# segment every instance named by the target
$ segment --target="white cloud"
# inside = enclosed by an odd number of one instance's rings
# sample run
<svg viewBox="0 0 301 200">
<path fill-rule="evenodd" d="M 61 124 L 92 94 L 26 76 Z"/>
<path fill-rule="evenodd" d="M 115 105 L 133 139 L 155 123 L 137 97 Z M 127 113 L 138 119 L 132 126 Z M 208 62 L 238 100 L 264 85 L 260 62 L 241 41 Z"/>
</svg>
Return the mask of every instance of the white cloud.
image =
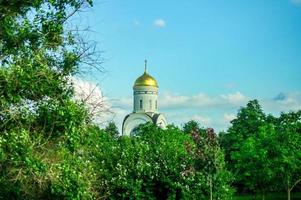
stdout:
<svg viewBox="0 0 301 200">
<path fill-rule="evenodd" d="M 131 97 L 121 97 L 117 99 L 112 99 L 111 101 L 114 106 L 117 107 L 124 109 L 132 109 L 133 103 L 133 98 Z"/>
<path fill-rule="evenodd" d="M 162 19 L 156 19 L 155 21 L 154 19 L 153 25 L 157 27 L 162 28 L 166 26 L 166 22 Z"/>
<path fill-rule="evenodd" d="M 91 102 L 93 98 L 103 98 L 102 93 L 100 89 L 97 84 L 89 81 L 85 81 L 78 78 L 72 77 L 73 86 L 76 94 L 75 98 L 78 100 L 88 100 L 88 98 Z"/>
<path fill-rule="evenodd" d="M 224 113 L 223 117 L 225 122 L 228 123 L 232 121 L 232 120 L 236 118 L 236 116 L 237 115 L 233 114 Z"/>
<path fill-rule="evenodd" d="M 184 109 L 195 108 L 201 108 L 208 107 L 219 106 L 226 107 L 224 106 L 243 105 L 248 99 L 248 98 L 239 92 L 222 95 L 216 96 L 211 96 L 201 93 L 195 95 L 187 96 L 174 93 L 167 92 L 165 93 L 159 97 L 160 99 L 159 104 L 161 109 L 170 109 L 175 108 L 179 109 L 184 108 Z"/>
<path fill-rule="evenodd" d="M 243 105 L 248 98 L 241 94 L 240 92 L 232 93 L 226 95 L 212 96 L 202 93 L 197 94 L 193 95 L 183 95 L 176 93 L 169 92 L 165 92 L 159 96 L 159 101 L 158 101 L 160 109 L 188 109 L 203 108 L 207 108 L 215 106 L 220 106 L 222 107 L 232 105 Z M 132 101 L 133 101 L 132 97 L 122 97 L 113 101 L 115 106 L 126 108 L 132 108 Z"/>
<path fill-rule="evenodd" d="M 210 96 L 206 94 L 202 93 L 197 94 L 193 95 L 182 95 L 177 93 L 167 92 L 163 92 L 163 94 L 158 97 L 159 110 L 166 114 L 169 123 L 173 123 L 177 125 L 182 125 L 191 120 L 199 121 L 201 125 L 207 127 L 213 127 L 218 130 L 224 128 L 233 116 L 229 114 L 226 116 L 227 120 L 225 121 L 222 116 L 224 116 L 219 112 L 232 112 L 238 110 L 239 106 L 243 106 L 248 98 L 239 92 L 222 95 Z M 119 125 L 121 128 L 122 121 L 125 116 L 132 111 L 133 97 L 123 97 L 112 101 L 112 110 L 117 114 L 115 119 L 117 123 L 117 120 Z"/>
<path fill-rule="evenodd" d="M 168 123 L 173 123 L 179 127 L 190 120 L 197 120 L 202 126 L 214 128 L 217 132 L 222 130 L 226 130 L 230 125 L 230 121 L 236 118 L 236 114 L 241 106 L 245 106 L 247 102 L 250 98 L 238 91 L 234 93 L 215 95 L 210 95 L 202 93 L 191 95 L 183 95 L 178 93 L 168 92 L 164 92 L 159 95 L 158 100 L 159 111 L 163 112 L 166 116 Z M 258 99 L 265 113 L 271 113 L 276 116 L 282 111 L 284 112 L 301 110 L 301 92 L 295 92 L 293 93 L 281 93 L 272 98 L 267 99 L 261 98 Z M 121 128 L 123 118 L 129 113 L 132 112 L 133 97 L 124 97 L 112 101 L 112 109 L 115 113 L 115 120 Z"/>
<path fill-rule="evenodd" d="M 101 125 L 105 124 L 108 120 L 109 122 L 112 117 L 111 106 L 107 98 L 103 96 L 102 92 L 100 88 L 96 83 L 79 79 L 80 78 L 71 77 L 71 81 L 73 85 L 75 91 L 75 95 L 74 99 L 77 101 L 84 102 L 94 122 L 95 123 Z"/>
<path fill-rule="evenodd" d="M 237 92 L 233 94 L 221 95 L 221 98 L 225 100 L 231 104 L 235 104 L 244 102 L 248 99 L 246 97 L 239 92 Z"/>
<path fill-rule="evenodd" d="M 205 94 L 200 93 L 195 95 L 187 96 L 174 93 L 167 92 L 158 97 L 160 98 L 160 101 L 159 102 L 160 108 L 164 109 L 179 108 L 177 109 L 186 108 L 193 108 L 197 107 L 210 106 L 214 104 L 215 104 L 216 100 L 215 98 L 212 98 Z"/>
<path fill-rule="evenodd" d="M 207 126 L 207 127 L 211 125 L 211 118 L 202 116 L 197 114 L 196 114 L 192 116 L 191 115 L 190 120 L 198 121 L 196 122 L 198 122 L 202 125 Z"/>
<path fill-rule="evenodd" d="M 185 123 L 191 120 L 193 120 L 199 122 L 201 126 L 206 127 L 210 127 L 212 124 L 212 120 L 211 118 L 207 116 L 194 113 L 179 112 L 175 110 L 171 110 L 167 112 L 163 112 L 166 117 L 169 124 L 174 124 L 178 126 L 183 126 L 184 124 Z"/>
<path fill-rule="evenodd" d="M 296 5 L 301 5 L 301 0 L 290 0 L 290 2 Z"/>
<path fill-rule="evenodd" d="M 274 113 L 285 112 L 301 110 L 301 92 L 295 92 L 285 93 L 281 92 L 272 99 L 270 101 L 269 99 L 261 101 L 260 104 L 261 102 L 265 111 L 266 109 L 266 112 L 276 114 Z"/>
</svg>

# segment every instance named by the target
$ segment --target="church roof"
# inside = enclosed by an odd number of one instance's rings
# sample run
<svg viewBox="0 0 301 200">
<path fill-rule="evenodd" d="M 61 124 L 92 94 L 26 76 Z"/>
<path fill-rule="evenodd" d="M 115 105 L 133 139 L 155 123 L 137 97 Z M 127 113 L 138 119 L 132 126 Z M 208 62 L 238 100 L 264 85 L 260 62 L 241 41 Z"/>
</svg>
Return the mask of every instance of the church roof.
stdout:
<svg viewBox="0 0 301 200">
<path fill-rule="evenodd" d="M 142 75 L 136 79 L 135 84 L 134 82 L 134 87 L 141 86 L 151 86 L 159 88 L 158 87 L 157 81 L 152 77 L 152 76 L 147 73 L 146 69 L 147 65 L 146 67 L 146 60 L 145 63 L 145 70 L 143 74 L 144 75 Z"/>
</svg>

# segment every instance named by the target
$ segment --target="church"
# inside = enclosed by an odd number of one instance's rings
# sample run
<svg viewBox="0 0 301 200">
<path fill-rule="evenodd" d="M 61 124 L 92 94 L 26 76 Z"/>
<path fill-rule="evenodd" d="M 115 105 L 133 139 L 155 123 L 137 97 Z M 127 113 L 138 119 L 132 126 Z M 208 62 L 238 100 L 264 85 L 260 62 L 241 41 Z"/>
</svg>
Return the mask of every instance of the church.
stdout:
<svg viewBox="0 0 301 200">
<path fill-rule="evenodd" d="M 152 76 L 148 74 L 147 69 L 147 61 L 145 61 L 145 69 L 143 74 L 139 77 L 136 80 L 133 87 L 133 112 L 127 115 L 123 121 L 122 130 L 122 134 L 130 136 L 135 134 L 135 128 L 144 123 L 151 122 L 164 129 L 167 125 L 167 122 L 163 114 L 158 112 L 158 84 L 156 80 Z"/>
</svg>

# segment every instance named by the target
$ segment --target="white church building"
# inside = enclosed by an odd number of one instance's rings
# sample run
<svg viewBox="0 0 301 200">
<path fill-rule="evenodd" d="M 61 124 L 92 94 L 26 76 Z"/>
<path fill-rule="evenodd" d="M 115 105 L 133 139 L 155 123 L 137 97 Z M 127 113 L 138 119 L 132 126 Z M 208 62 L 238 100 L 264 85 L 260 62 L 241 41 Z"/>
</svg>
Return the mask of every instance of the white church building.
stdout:
<svg viewBox="0 0 301 200">
<path fill-rule="evenodd" d="M 167 125 L 167 122 L 163 114 L 158 113 L 158 85 L 156 80 L 152 76 L 147 73 L 147 64 L 145 60 L 145 70 L 143 74 L 139 77 L 136 80 L 133 87 L 133 112 L 127 115 L 123 121 L 122 130 L 122 135 L 134 135 L 135 128 L 144 123 L 151 122 L 164 129 Z"/>
</svg>

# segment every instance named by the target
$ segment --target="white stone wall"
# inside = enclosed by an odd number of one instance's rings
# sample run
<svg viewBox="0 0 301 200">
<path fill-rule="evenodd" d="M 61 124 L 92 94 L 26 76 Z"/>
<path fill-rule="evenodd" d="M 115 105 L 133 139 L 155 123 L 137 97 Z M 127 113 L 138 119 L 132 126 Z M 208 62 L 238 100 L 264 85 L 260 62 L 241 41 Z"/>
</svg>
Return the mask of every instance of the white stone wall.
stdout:
<svg viewBox="0 0 301 200">
<path fill-rule="evenodd" d="M 164 129 L 166 129 L 167 125 L 167 121 L 163 114 L 160 114 L 158 118 L 157 117 L 156 125 L 161 128 Z"/>
<path fill-rule="evenodd" d="M 135 128 L 142 124 L 149 122 L 155 123 L 157 126 L 163 129 L 166 129 L 167 123 L 167 122 L 164 116 L 161 114 L 147 113 L 149 114 L 143 113 L 130 113 L 125 119 L 123 123 L 122 131 L 123 135 L 127 135 L 129 136 L 135 134 L 134 132 Z"/>
<path fill-rule="evenodd" d="M 135 133 L 132 131 L 141 124 L 143 124 L 147 122 L 152 122 L 152 118 L 144 113 L 131 113 L 126 119 L 123 124 L 123 131 L 122 129 L 123 135 L 127 135 L 129 136 Z"/>
<path fill-rule="evenodd" d="M 158 95 L 158 88 L 149 86 L 137 86 L 139 87 L 134 87 L 134 108 L 133 112 L 135 113 L 139 113 L 152 112 L 157 113 L 158 109 L 158 105 L 157 101 Z"/>
<path fill-rule="evenodd" d="M 157 100 L 158 96 L 158 89 L 157 87 L 147 86 L 137 86 L 133 88 L 134 90 L 134 100 L 133 113 L 129 114 L 124 120 L 122 129 L 123 135 L 130 135 L 135 134 L 134 131 L 136 127 L 147 122 L 151 122 L 163 129 L 165 129 L 167 125 L 167 122 L 165 118 L 162 114 L 157 114 L 158 112 L 158 104 Z"/>
</svg>

